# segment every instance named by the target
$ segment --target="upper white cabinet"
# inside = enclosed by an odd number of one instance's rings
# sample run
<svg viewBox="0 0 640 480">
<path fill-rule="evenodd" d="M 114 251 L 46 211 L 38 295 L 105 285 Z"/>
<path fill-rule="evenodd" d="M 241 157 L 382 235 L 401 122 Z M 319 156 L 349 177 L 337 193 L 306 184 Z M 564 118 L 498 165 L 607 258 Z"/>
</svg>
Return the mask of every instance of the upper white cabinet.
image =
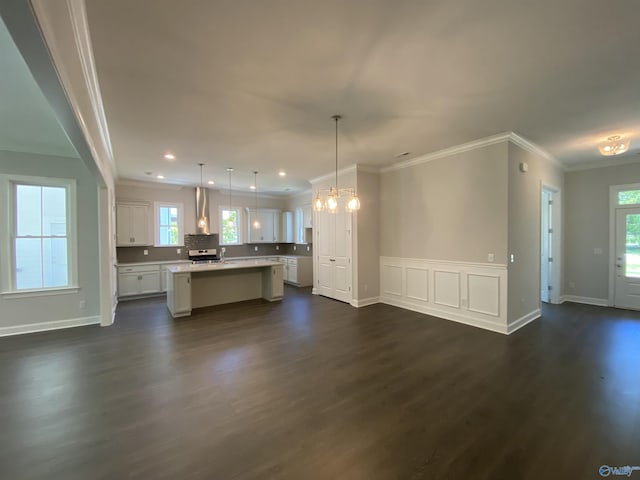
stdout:
<svg viewBox="0 0 640 480">
<path fill-rule="evenodd" d="M 282 229 L 281 242 L 286 243 L 294 243 L 293 213 L 290 210 L 282 213 L 282 226 L 281 224 Z"/>
<path fill-rule="evenodd" d="M 312 206 L 308 205 L 303 207 L 303 227 L 306 228 L 312 228 L 313 226 L 313 221 Z"/>
<path fill-rule="evenodd" d="M 124 202 L 118 202 L 116 206 L 116 219 L 117 223 L 116 230 L 116 242 L 117 246 L 143 246 L 151 244 L 150 231 L 150 206 L 146 203 Z"/>
<path fill-rule="evenodd" d="M 248 210 L 248 243 L 276 243 L 281 241 L 282 231 L 281 224 L 282 212 L 278 210 L 263 209 L 256 210 Z M 256 228 L 255 225 L 256 219 L 260 225 Z"/>
</svg>

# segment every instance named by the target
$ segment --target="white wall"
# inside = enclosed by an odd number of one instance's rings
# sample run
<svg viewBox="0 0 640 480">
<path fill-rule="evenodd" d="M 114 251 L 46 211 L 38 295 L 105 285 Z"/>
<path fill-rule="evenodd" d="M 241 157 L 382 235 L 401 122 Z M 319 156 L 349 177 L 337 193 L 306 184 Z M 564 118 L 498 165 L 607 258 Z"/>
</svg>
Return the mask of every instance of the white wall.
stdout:
<svg viewBox="0 0 640 480">
<path fill-rule="evenodd" d="M 609 296 L 609 257 L 611 245 L 609 245 L 609 186 L 640 183 L 640 163 L 567 172 L 565 178 L 565 219 L 565 295 L 601 300 L 606 302 Z M 602 254 L 593 253 L 596 248 L 602 248 Z M 569 287 L 572 282 L 576 287 Z"/>
<path fill-rule="evenodd" d="M 98 323 L 100 310 L 100 268 L 98 214 L 98 181 L 81 160 L 14 152 L 0 151 L 0 173 L 77 179 L 78 259 L 78 280 L 80 289 L 79 293 L 23 298 L 3 298 L 0 294 L 0 335 L 60 327 L 86 323 Z M 81 300 L 87 303 L 84 309 L 79 308 Z M 4 269 L 7 259 L 0 259 Z"/>
<path fill-rule="evenodd" d="M 495 254 L 495 263 L 507 264 L 507 141 L 472 150 L 409 167 L 382 173 L 380 183 L 380 251 L 383 256 L 406 258 L 462 261 L 486 263 L 488 253 Z"/>
<path fill-rule="evenodd" d="M 380 174 L 362 170 L 358 165 L 356 176 L 356 185 L 361 204 L 361 209 L 353 214 L 353 239 L 355 247 L 354 255 L 353 299 L 360 303 L 369 303 L 371 298 L 377 300 L 379 294 L 380 262 Z"/>
<path fill-rule="evenodd" d="M 535 313 L 540 309 L 540 269 L 541 249 L 540 245 L 541 233 L 541 199 L 542 185 L 552 186 L 559 190 L 561 200 L 564 188 L 564 174 L 562 168 L 539 155 L 526 150 L 510 142 L 508 170 L 509 176 L 508 209 L 508 253 L 514 255 L 514 262 L 508 264 L 508 320 L 510 324 Z M 519 170 L 521 162 L 528 164 L 528 170 L 525 174 Z M 562 288 L 562 272 L 560 272 L 560 283 L 555 288 Z M 561 264 L 561 256 L 559 252 L 555 260 Z"/>
</svg>

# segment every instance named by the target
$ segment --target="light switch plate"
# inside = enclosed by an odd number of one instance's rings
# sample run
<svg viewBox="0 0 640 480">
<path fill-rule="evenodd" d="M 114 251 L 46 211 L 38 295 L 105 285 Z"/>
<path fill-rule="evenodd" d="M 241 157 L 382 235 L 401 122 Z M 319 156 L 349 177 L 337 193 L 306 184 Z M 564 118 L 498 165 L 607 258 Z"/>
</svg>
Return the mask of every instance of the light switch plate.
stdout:
<svg viewBox="0 0 640 480">
<path fill-rule="evenodd" d="M 258 246 L 255 246 L 254 248 L 254 252 L 255 250 L 257 253 L 258 249 Z"/>
<path fill-rule="evenodd" d="M 294 252 L 295 251 L 297 250 L 297 246 L 295 244 L 293 247 Z"/>
<path fill-rule="evenodd" d="M 310 250 L 310 246 L 308 244 L 307 246 L 307 252 L 311 251 Z"/>
<path fill-rule="evenodd" d="M 177 250 L 177 254 L 181 254 L 181 250 L 179 247 Z"/>
<path fill-rule="evenodd" d="M 279 251 L 280 247 L 279 245 L 276 245 L 276 250 Z"/>
</svg>

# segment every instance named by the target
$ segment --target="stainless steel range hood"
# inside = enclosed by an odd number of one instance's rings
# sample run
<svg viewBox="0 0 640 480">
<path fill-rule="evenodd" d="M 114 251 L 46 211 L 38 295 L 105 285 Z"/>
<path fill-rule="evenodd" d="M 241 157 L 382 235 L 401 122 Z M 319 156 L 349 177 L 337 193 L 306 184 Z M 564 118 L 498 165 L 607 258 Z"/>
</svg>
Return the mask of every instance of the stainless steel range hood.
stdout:
<svg viewBox="0 0 640 480">
<path fill-rule="evenodd" d="M 209 192 L 207 188 L 201 187 L 196 187 L 196 234 L 210 234 L 209 204 Z"/>
</svg>

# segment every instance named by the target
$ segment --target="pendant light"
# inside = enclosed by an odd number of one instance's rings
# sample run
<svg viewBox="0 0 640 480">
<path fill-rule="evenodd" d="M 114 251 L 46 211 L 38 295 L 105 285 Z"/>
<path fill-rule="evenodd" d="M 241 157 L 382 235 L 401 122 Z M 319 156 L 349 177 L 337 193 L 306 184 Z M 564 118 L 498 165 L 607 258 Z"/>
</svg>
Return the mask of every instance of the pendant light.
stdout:
<svg viewBox="0 0 640 480">
<path fill-rule="evenodd" d="M 338 188 L 338 123 L 342 116 L 340 115 L 334 115 L 331 117 L 335 122 L 335 185 L 328 189 L 319 189 L 316 196 L 313 201 L 313 207 L 315 211 L 322 211 L 326 210 L 330 213 L 336 213 L 339 205 L 339 200 L 341 196 L 349 196 L 346 205 L 346 212 L 352 212 L 360 209 L 360 201 L 354 188 Z M 320 192 L 328 192 L 324 200 Z"/>
<path fill-rule="evenodd" d="M 257 185 L 257 177 L 258 171 L 254 171 L 254 185 L 255 207 L 255 216 L 254 221 L 252 225 L 254 229 L 258 230 L 261 226 L 258 218 L 258 198 L 257 194 L 258 190 Z"/>
<path fill-rule="evenodd" d="M 231 173 L 233 172 L 233 168 L 229 167 L 228 169 L 227 167 L 228 175 L 229 196 L 229 212 L 233 211 L 232 210 L 232 203 L 231 182 Z M 234 227 L 234 222 L 230 217 L 227 221 L 227 225 L 230 227 Z"/>
</svg>

